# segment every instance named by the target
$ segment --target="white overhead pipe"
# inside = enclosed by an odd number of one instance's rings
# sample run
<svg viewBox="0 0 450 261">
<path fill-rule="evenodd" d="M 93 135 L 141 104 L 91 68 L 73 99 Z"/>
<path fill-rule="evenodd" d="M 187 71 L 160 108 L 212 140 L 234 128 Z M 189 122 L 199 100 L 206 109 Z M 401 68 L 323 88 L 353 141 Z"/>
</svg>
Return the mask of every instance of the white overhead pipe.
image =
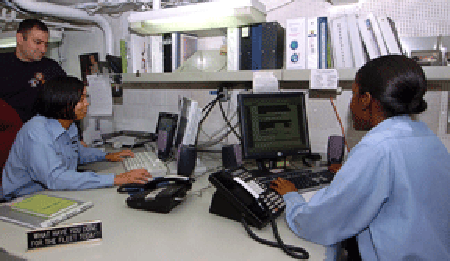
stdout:
<svg viewBox="0 0 450 261">
<path fill-rule="evenodd" d="M 24 10 L 41 14 L 51 16 L 63 18 L 67 18 L 75 20 L 88 21 L 96 23 L 102 30 L 104 34 L 105 43 L 106 49 L 106 54 L 113 54 L 113 39 L 111 27 L 106 19 L 100 15 L 90 15 L 85 11 L 65 6 L 57 5 L 49 3 L 43 2 L 37 2 L 34 0 L 12 0 L 15 4 Z"/>
</svg>

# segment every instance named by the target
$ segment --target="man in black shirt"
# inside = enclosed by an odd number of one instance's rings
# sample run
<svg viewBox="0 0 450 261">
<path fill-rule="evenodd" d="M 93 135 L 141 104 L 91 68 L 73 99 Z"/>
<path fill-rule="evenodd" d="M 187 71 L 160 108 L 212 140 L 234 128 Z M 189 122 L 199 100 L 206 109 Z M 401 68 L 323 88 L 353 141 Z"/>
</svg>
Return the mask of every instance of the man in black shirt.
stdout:
<svg viewBox="0 0 450 261">
<path fill-rule="evenodd" d="M 41 88 L 43 83 L 54 77 L 66 74 L 59 64 L 54 60 L 44 57 L 47 50 L 49 35 L 49 31 L 46 25 L 41 21 L 34 19 L 25 19 L 20 24 L 16 36 L 17 45 L 15 53 L 4 53 L 0 54 L 0 97 L 16 110 L 24 124 L 35 115 L 34 105 L 37 95 L 38 88 Z"/>
</svg>

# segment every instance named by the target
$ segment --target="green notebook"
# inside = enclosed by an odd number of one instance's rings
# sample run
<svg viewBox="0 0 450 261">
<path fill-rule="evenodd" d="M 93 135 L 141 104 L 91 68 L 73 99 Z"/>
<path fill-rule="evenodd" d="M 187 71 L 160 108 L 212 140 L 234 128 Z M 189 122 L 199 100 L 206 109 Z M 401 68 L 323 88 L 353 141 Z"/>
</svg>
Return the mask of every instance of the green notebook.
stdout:
<svg viewBox="0 0 450 261">
<path fill-rule="evenodd" d="M 78 202 L 68 199 L 46 195 L 35 195 L 25 198 L 18 202 L 13 203 L 10 207 L 14 210 L 24 212 L 29 214 L 38 216 L 46 218 L 50 218 L 62 213 L 68 211 L 77 206 L 78 206 Z"/>
</svg>

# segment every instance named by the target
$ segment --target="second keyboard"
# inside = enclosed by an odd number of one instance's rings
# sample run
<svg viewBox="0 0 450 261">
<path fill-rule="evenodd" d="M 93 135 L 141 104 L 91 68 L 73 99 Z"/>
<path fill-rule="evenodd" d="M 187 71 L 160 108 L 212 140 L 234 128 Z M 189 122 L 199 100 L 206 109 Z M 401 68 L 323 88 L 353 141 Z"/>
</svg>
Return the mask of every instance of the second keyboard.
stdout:
<svg viewBox="0 0 450 261">
<path fill-rule="evenodd" d="M 315 170 L 304 169 L 300 170 L 292 170 L 279 173 L 274 173 L 269 175 L 263 176 L 256 178 L 262 183 L 268 184 L 279 177 L 290 181 L 294 184 L 299 191 L 303 192 L 315 190 L 319 189 L 328 185 L 332 181 L 334 177 L 334 173 L 327 170 Z"/>
</svg>

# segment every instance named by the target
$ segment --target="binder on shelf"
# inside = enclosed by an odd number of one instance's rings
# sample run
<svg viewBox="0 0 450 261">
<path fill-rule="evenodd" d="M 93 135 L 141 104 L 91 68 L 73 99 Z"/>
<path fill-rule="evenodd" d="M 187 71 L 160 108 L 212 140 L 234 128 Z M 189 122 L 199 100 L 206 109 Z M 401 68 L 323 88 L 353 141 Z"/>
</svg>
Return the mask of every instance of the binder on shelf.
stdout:
<svg viewBox="0 0 450 261">
<path fill-rule="evenodd" d="M 168 72 L 172 72 L 172 60 L 173 62 L 172 53 L 173 49 L 172 48 L 172 34 L 170 33 L 165 33 L 167 34 L 163 34 L 163 39 L 162 43 L 163 49 L 163 71 L 164 73 Z"/>
<path fill-rule="evenodd" d="M 330 59 L 328 55 L 328 21 L 327 17 L 318 17 L 318 51 L 319 49 L 318 56 L 318 68 L 321 69 L 327 69 L 328 67 L 328 59 Z"/>
<path fill-rule="evenodd" d="M 381 31 L 389 54 L 397 54 L 401 55 L 402 54 L 400 46 L 400 42 L 397 35 L 394 22 L 388 17 L 386 16 L 377 16 L 377 20 Z"/>
<path fill-rule="evenodd" d="M 306 18 L 302 17 L 303 18 L 289 19 L 287 20 L 286 35 L 286 69 L 306 69 L 306 53 L 307 55 L 306 46 L 306 31 L 307 33 L 306 24 Z"/>
<path fill-rule="evenodd" d="M 251 26 L 251 44 L 252 46 L 251 51 L 252 49 L 251 60 L 252 60 L 251 67 L 252 70 L 258 70 L 262 69 L 262 56 L 261 52 L 262 48 L 262 24 L 258 24 Z"/>
<path fill-rule="evenodd" d="M 371 22 L 372 21 L 368 18 L 358 18 L 358 25 L 363 41 L 363 43 L 365 47 L 369 57 L 369 59 L 374 59 L 380 56 L 381 55 L 376 38 L 374 34 Z"/>
<path fill-rule="evenodd" d="M 350 68 L 354 67 L 350 45 L 349 36 L 349 32 L 347 26 L 347 21 L 345 17 L 340 17 L 332 20 L 332 32 L 331 30 L 334 59 L 334 67 L 338 69 L 341 68 Z"/>
<path fill-rule="evenodd" d="M 359 68 L 365 64 L 367 60 L 366 58 L 366 54 L 364 50 L 361 37 L 360 32 L 358 28 L 356 15 L 348 15 L 347 18 L 347 23 L 349 36 L 351 44 L 351 51 L 353 59 L 353 65 L 354 67 Z"/>
<path fill-rule="evenodd" d="M 227 31 L 227 67 L 228 71 L 234 71 L 239 70 L 239 66 L 240 62 L 239 58 L 240 48 L 240 28 L 228 28 Z"/>
<path fill-rule="evenodd" d="M 162 73 L 163 71 L 163 46 L 162 44 L 163 40 L 161 35 L 157 35 L 159 36 L 149 36 L 150 40 L 150 48 L 151 52 L 149 64 L 149 68 L 151 66 L 149 69 L 149 72 L 156 73 Z"/>
<path fill-rule="evenodd" d="M 149 72 L 148 69 L 149 66 L 148 61 L 150 56 L 149 51 L 150 38 L 141 36 L 134 34 L 129 35 L 127 50 L 128 54 L 127 71 L 133 73 L 138 73 L 136 72 L 144 73 Z"/>
<path fill-rule="evenodd" d="M 180 33 L 173 33 L 171 34 L 172 40 L 172 72 L 176 71 L 176 70 L 180 65 L 180 59 L 181 61 L 180 54 L 181 45 L 180 42 Z"/>
<path fill-rule="evenodd" d="M 328 32 L 328 17 L 311 17 L 307 19 L 307 69 L 326 69 L 328 66 Z"/>
<path fill-rule="evenodd" d="M 122 59 L 122 63 L 123 73 L 127 73 L 128 65 L 128 59 L 127 42 L 125 39 L 121 39 L 120 42 L 120 55 Z"/>
<path fill-rule="evenodd" d="M 278 22 L 269 22 L 267 23 L 260 23 L 242 27 L 240 29 L 240 70 L 250 70 L 273 69 L 281 69 L 283 65 L 284 45 L 284 29 L 280 26 Z"/>
<path fill-rule="evenodd" d="M 376 38 L 377 43 L 380 51 L 380 54 L 383 56 L 388 54 L 387 48 L 379 25 L 377 19 L 373 14 L 369 14 L 368 17 L 372 26 L 373 31 Z"/>
<path fill-rule="evenodd" d="M 319 33 L 318 27 L 319 27 L 318 23 L 318 19 L 317 17 L 307 18 L 307 68 L 310 69 L 318 69 L 319 67 L 319 59 L 318 50 L 319 46 L 318 41 L 318 31 Z"/>
<path fill-rule="evenodd" d="M 239 32 L 240 36 L 240 56 L 239 54 L 240 60 L 240 70 L 251 70 L 252 68 L 252 39 L 251 35 L 252 33 L 251 26 L 245 26 L 241 28 L 240 28 Z"/>
<path fill-rule="evenodd" d="M 261 54 L 261 69 L 280 69 L 283 67 L 284 55 L 285 29 L 277 22 L 267 22 L 261 24 L 261 50 L 257 54 Z"/>
</svg>

